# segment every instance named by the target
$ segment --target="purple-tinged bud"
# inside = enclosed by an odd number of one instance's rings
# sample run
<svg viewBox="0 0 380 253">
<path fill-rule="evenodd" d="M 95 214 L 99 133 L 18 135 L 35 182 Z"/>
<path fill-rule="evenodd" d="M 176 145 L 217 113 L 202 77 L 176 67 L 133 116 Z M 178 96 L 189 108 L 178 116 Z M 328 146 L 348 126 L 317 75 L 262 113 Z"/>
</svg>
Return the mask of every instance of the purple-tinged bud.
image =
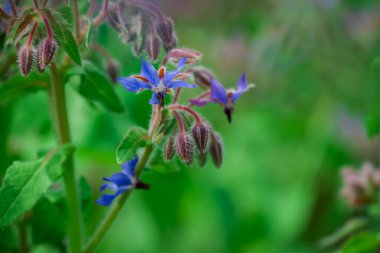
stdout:
<svg viewBox="0 0 380 253">
<path fill-rule="evenodd" d="M 28 45 L 26 44 L 19 50 L 18 54 L 19 64 L 20 70 L 23 76 L 27 76 L 30 72 L 33 65 L 35 51 L 32 45 Z"/>
<path fill-rule="evenodd" d="M 207 148 L 209 132 L 209 128 L 205 125 L 201 123 L 196 123 L 192 129 L 192 132 L 193 138 L 199 150 L 201 155 L 203 155 Z"/>
<path fill-rule="evenodd" d="M 155 28 L 158 35 L 162 41 L 165 49 L 166 51 L 170 51 L 171 49 L 176 47 L 177 39 L 173 29 L 173 22 L 170 18 L 166 17 L 162 17 L 157 20 L 155 24 Z"/>
<path fill-rule="evenodd" d="M 110 60 L 109 62 L 108 60 L 107 69 L 108 75 L 113 83 L 115 83 L 117 82 L 117 78 L 119 75 L 119 66 L 117 62 L 112 60 Z"/>
<path fill-rule="evenodd" d="M 199 52 L 188 48 L 174 48 L 176 49 L 172 49 L 169 54 L 169 60 L 177 64 L 182 58 L 186 58 L 186 64 L 191 64 L 200 61 L 203 55 Z"/>
<path fill-rule="evenodd" d="M 216 167 L 218 168 L 221 166 L 223 157 L 223 147 L 221 139 L 216 133 L 212 132 L 211 135 L 211 140 L 210 151 L 212 159 Z"/>
<path fill-rule="evenodd" d="M 174 139 L 173 137 L 169 137 L 166 142 L 163 150 L 163 154 L 164 160 L 168 162 L 171 161 L 175 153 L 174 144 Z"/>
<path fill-rule="evenodd" d="M 147 39 L 146 46 L 146 48 L 148 55 L 152 61 L 156 61 L 159 55 L 160 51 L 160 40 L 158 39 L 156 34 L 155 34 L 153 30 L 149 35 Z"/>
<path fill-rule="evenodd" d="M 40 72 L 43 72 L 53 58 L 56 50 L 56 43 L 53 38 L 48 37 L 39 42 L 38 57 L 38 68 Z"/>
<path fill-rule="evenodd" d="M 175 141 L 176 150 L 181 160 L 187 165 L 191 165 L 193 161 L 193 151 L 194 147 L 193 143 L 189 134 L 185 132 L 181 132 L 183 133 L 179 133 Z"/>
<path fill-rule="evenodd" d="M 188 69 L 188 72 L 192 74 L 194 78 L 194 82 L 198 85 L 203 87 L 207 89 L 210 88 L 211 84 L 211 80 L 216 79 L 215 75 L 209 70 L 207 68 L 201 67 L 196 67 Z"/>
</svg>

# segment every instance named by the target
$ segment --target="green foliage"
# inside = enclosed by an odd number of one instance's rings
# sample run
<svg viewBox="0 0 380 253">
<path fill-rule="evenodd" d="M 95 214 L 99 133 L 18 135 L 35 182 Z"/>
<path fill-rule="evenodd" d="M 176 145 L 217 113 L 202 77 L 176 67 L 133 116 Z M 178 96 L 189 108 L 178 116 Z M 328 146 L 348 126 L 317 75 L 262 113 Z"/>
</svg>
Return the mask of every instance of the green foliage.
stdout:
<svg viewBox="0 0 380 253">
<path fill-rule="evenodd" d="M 61 177 L 63 172 L 62 165 L 66 160 L 74 151 L 73 146 L 68 145 L 67 145 L 54 149 L 42 158 L 31 162 L 14 162 L 7 170 L 0 192 L 0 196 L 1 200 L 0 205 L 0 227 L 6 226 L 12 223 L 15 219 L 34 206 L 43 194 L 48 190 L 51 185 Z"/>
<path fill-rule="evenodd" d="M 48 78 L 46 74 L 42 75 L 35 73 L 31 73 L 28 77 L 24 77 L 20 75 L 13 76 L 0 84 L 0 104 L 7 104 L 23 96 L 42 89 L 48 86 Z"/>
<path fill-rule="evenodd" d="M 379 237 L 377 234 L 370 232 L 362 232 L 358 234 L 357 234 L 352 237 L 344 244 L 343 249 L 343 253 L 368 253 L 377 252 L 377 251 L 379 244 Z"/>
<path fill-rule="evenodd" d="M 81 65 L 81 59 L 78 48 L 77 43 L 74 38 L 69 26 L 68 26 L 67 22 L 59 12 L 51 10 L 45 8 L 41 10 L 47 17 L 52 28 L 54 37 L 58 43 L 65 51 L 71 58 L 73 61 L 79 65 Z"/>
<path fill-rule="evenodd" d="M 67 82 L 73 86 L 80 94 L 90 102 L 99 102 L 105 107 L 110 110 L 114 112 L 123 112 L 124 109 L 118 97 L 115 92 L 111 82 L 109 80 L 104 72 L 92 63 L 88 61 L 84 61 L 82 68 L 76 68 L 72 69 L 66 73 Z"/>
<path fill-rule="evenodd" d="M 150 144 L 150 142 L 147 137 L 147 131 L 140 127 L 135 127 L 137 126 L 133 127 L 130 127 L 126 134 L 123 138 L 116 150 L 116 158 L 118 163 L 121 164 L 127 161 L 132 159 L 137 153 L 138 148 L 146 146 Z"/>
<path fill-rule="evenodd" d="M 166 162 L 163 158 L 161 151 L 162 150 L 157 149 L 152 156 L 151 161 L 150 159 L 149 167 L 152 171 L 160 173 L 170 173 L 177 172 L 180 170 L 177 162 L 174 158 L 172 162 Z"/>
<path fill-rule="evenodd" d="M 26 29 L 32 20 L 36 18 L 39 15 L 35 12 L 34 8 L 29 8 L 24 10 L 22 14 L 15 19 L 12 23 L 10 31 L 8 35 L 7 44 L 14 42 L 18 35 Z"/>
</svg>

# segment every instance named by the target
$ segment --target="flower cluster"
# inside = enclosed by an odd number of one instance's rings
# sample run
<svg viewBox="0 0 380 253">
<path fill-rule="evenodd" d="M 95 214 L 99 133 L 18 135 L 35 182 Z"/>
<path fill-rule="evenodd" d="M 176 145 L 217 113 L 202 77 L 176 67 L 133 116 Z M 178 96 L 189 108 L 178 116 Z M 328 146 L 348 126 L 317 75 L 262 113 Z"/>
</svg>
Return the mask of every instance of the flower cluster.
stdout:
<svg viewBox="0 0 380 253">
<path fill-rule="evenodd" d="M 144 0 L 132 0 L 130 1 L 119 1 L 109 8 L 111 10 L 108 19 L 111 26 L 118 32 L 121 39 L 126 43 L 132 44 L 133 52 L 139 55 L 145 50 L 152 61 L 157 61 L 162 45 L 167 52 L 176 47 L 177 43 L 177 39 L 172 20 L 164 15 L 154 3 Z"/>
<path fill-rule="evenodd" d="M 342 172 L 342 176 L 344 183 L 344 185 L 341 191 L 341 194 L 351 206 L 356 207 L 362 206 L 376 202 L 377 198 L 378 191 L 380 190 L 380 169 L 374 168 L 372 164 L 366 163 L 362 165 L 359 171 L 355 170 L 351 167 L 347 167 L 343 168 Z"/>
</svg>

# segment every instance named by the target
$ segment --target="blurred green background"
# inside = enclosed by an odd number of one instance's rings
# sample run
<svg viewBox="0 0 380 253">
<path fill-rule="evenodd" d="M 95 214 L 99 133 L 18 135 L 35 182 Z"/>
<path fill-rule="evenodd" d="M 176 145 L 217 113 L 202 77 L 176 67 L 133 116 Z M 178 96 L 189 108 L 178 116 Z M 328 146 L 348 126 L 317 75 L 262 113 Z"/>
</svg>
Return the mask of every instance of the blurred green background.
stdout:
<svg viewBox="0 0 380 253">
<path fill-rule="evenodd" d="M 181 0 L 163 0 L 158 3 L 166 13 L 175 20 L 180 45 L 201 51 L 204 55 L 202 64 L 212 69 L 226 87 L 233 87 L 243 71 L 247 73 L 249 82 L 255 83 L 257 87 L 241 97 L 236 106 L 232 124 L 228 124 L 221 108 L 213 104 L 199 110 L 224 137 L 224 160 L 221 170 L 215 169 L 210 160 L 202 170 L 196 166 L 173 173 L 146 172 L 143 176 L 144 181 L 152 185 L 151 190 L 135 192 L 101 243 L 97 252 L 152 252 L 156 253 L 225 252 L 295 253 L 325 252 L 317 246 L 320 239 L 336 230 L 350 215 L 350 209 L 339 196 L 339 189 L 342 183 L 339 174 L 340 167 L 346 164 L 359 165 L 364 161 L 378 162 L 379 142 L 377 138 L 368 139 L 363 122 L 374 95 L 367 87 L 372 63 L 380 51 L 380 2 L 372 0 Z M 121 138 L 131 125 L 146 126 L 150 117 L 149 92 L 136 96 L 117 85 L 116 89 L 126 108 L 123 114 L 110 113 L 101 108 L 94 109 L 69 87 L 67 89 L 71 128 L 74 142 L 77 147 L 76 164 L 78 173 L 89 180 L 93 194 L 90 207 L 95 211 L 93 215 L 85 216 L 87 237 L 108 209 L 95 204 L 102 178 L 119 170 L 114 152 Z M 21 99 L 7 108 L 2 108 L 1 134 L 9 133 L 9 138 L 1 137 L 1 148 L 7 152 L 1 159 L 1 168 L 7 167 L 13 159 L 29 160 L 36 157 L 38 150 L 55 146 L 54 132 L 51 127 L 47 95 L 41 91 Z M 122 76 L 139 72 L 140 60 L 132 55 L 129 47 L 120 42 L 115 32 L 102 25 L 96 38 L 120 64 Z M 196 94 L 191 90 L 181 100 Z"/>
</svg>

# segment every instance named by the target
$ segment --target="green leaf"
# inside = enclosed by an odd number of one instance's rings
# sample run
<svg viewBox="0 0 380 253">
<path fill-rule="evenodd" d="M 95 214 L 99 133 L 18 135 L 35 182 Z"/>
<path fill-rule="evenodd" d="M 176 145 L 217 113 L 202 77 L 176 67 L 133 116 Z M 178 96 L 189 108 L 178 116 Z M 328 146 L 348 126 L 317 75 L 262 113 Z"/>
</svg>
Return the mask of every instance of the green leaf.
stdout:
<svg viewBox="0 0 380 253">
<path fill-rule="evenodd" d="M 163 159 L 163 158 L 161 149 L 156 149 L 156 150 L 153 155 L 151 160 L 150 161 L 149 166 L 152 171 L 160 173 L 172 173 L 180 171 L 180 169 L 176 160 L 176 159 L 171 160 L 173 161 L 167 162 Z"/>
<path fill-rule="evenodd" d="M 51 185 L 61 177 L 63 172 L 62 165 L 73 152 L 74 148 L 70 145 L 66 145 L 54 149 L 44 157 L 32 162 L 24 162 L 16 161 L 9 167 L 6 174 L 1 188 L 0 189 L 0 227 L 6 226 L 12 223 L 15 219 L 34 206 L 43 194 L 48 190 Z"/>
<path fill-rule="evenodd" d="M 119 145 L 116 151 L 116 158 L 118 163 L 121 164 L 127 161 L 132 159 L 136 154 L 139 147 L 143 147 L 148 145 L 151 143 L 150 142 L 147 137 L 147 131 L 144 129 L 140 127 L 131 127 L 127 132 L 126 134 Z"/>
<path fill-rule="evenodd" d="M 87 30 L 85 42 L 86 47 L 89 49 L 90 45 L 94 30 L 92 21 L 90 20 L 92 19 L 87 18 L 86 20 L 88 28 Z"/>
<path fill-rule="evenodd" d="M 378 236 L 375 234 L 371 232 L 362 232 L 358 234 L 357 234 L 352 237 L 344 244 L 342 252 L 345 253 L 367 253 L 378 252 L 375 250 L 379 244 Z"/>
<path fill-rule="evenodd" d="M 31 253 L 58 253 L 61 251 L 55 247 L 51 245 L 45 244 L 41 244 L 39 245 L 33 246 Z"/>
<path fill-rule="evenodd" d="M 82 69 L 77 68 L 70 71 L 68 75 L 68 82 L 75 86 L 80 94 L 91 102 L 97 101 L 101 103 L 105 107 L 110 110 L 114 112 L 123 112 L 124 109 L 120 101 L 113 88 L 112 84 L 102 70 L 101 70 L 90 62 L 84 60 L 83 64 Z M 77 74 L 80 74 L 81 79 L 75 79 Z"/>
<path fill-rule="evenodd" d="M 38 14 L 35 12 L 34 8 L 28 8 L 15 20 L 11 24 L 11 28 L 8 36 L 7 43 L 8 44 L 12 43 L 23 30 L 28 27 L 28 26 L 33 19 L 37 17 Z"/>
<path fill-rule="evenodd" d="M 7 104 L 12 101 L 17 99 L 29 93 L 37 91 L 47 87 L 48 77 L 46 74 L 42 75 L 35 73 L 31 73 L 28 77 L 24 77 L 20 75 L 13 76 L 0 84 L 0 104 Z"/>
<path fill-rule="evenodd" d="M 40 10 L 45 14 L 48 19 L 52 29 L 54 37 L 57 41 L 57 42 L 65 51 L 71 58 L 73 61 L 79 65 L 81 65 L 81 60 L 76 41 L 74 38 L 69 26 L 67 22 L 59 12 L 55 11 L 44 8 L 44 9 Z"/>
<path fill-rule="evenodd" d="M 93 196 L 89 182 L 87 181 L 85 177 L 81 177 L 79 180 L 79 187 L 80 199 L 81 211 L 83 218 L 85 221 L 89 220 L 90 216 L 92 210 Z"/>
</svg>

